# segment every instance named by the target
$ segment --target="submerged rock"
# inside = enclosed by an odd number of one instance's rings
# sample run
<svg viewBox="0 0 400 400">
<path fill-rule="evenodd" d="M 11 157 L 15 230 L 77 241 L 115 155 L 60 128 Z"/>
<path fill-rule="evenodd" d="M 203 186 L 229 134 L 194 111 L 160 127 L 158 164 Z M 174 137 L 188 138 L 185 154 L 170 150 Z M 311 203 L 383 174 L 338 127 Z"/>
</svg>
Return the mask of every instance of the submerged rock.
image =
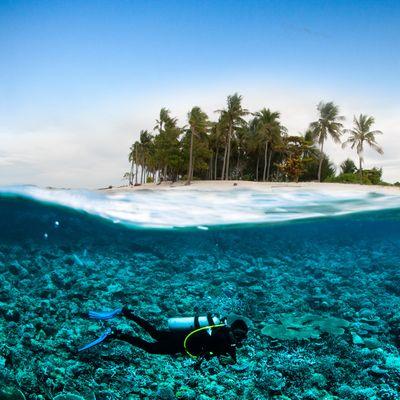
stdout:
<svg viewBox="0 0 400 400">
<path fill-rule="evenodd" d="M 4 389 L 0 389 L 0 400 L 26 400 L 26 398 L 24 394 L 18 389 L 14 388 L 8 388 Z"/>
<path fill-rule="evenodd" d="M 400 356 L 391 355 L 387 355 L 386 360 L 386 366 L 389 368 L 395 369 L 400 372 Z"/>
<path fill-rule="evenodd" d="M 359 335 L 354 332 L 351 332 L 352 338 L 352 340 L 353 344 L 360 345 L 364 344 L 364 340 Z"/>
<path fill-rule="evenodd" d="M 65 394 L 60 394 L 54 397 L 53 400 L 85 400 L 84 398 L 79 395 L 68 393 L 63 393 Z"/>
<path fill-rule="evenodd" d="M 176 399 L 176 397 L 173 390 L 171 386 L 166 385 L 162 385 L 157 389 L 156 399 L 161 400 L 172 400 Z"/>
</svg>

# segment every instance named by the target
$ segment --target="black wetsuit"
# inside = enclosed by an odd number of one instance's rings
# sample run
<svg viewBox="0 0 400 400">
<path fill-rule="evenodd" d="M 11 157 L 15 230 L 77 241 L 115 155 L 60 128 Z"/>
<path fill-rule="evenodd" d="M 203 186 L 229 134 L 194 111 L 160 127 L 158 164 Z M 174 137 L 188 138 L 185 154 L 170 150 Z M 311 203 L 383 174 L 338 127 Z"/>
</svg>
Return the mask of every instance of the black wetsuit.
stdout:
<svg viewBox="0 0 400 400">
<path fill-rule="evenodd" d="M 129 335 L 115 330 L 108 338 L 115 339 L 124 341 L 134 346 L 138 347 L 151 354 L 167 354 L 171 355 L 179 353 L 189 354 L 193 356 L 207 359 L 213 356 L 226 355 L 230 355 L 235 363 L 236 361 L 236 345 L 229 327 L 225 325 L 211 328 L 211 330 L 198 330 L 188 337 L 190 333 L 198 329 L 198 319 L 196 319 L 197 327 L 191 330 L 179 330 L 175 331 L 167 330 L 158 330 L 147 321 L 137 316 L 129 310 L 124 308 L 121 314 L 136 323 L 146 331 L 155 341 L 149 342 L 139 337 Z M 184 342 L 188 336 L 185 349 Z"/>
</svg>

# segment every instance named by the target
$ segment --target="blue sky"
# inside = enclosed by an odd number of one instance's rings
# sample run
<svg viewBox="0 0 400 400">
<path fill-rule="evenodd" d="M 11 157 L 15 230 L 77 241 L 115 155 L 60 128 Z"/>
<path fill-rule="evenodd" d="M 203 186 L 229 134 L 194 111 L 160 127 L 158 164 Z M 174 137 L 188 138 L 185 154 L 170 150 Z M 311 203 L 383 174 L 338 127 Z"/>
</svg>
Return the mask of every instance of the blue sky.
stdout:
<svg viewBox="0 0 400 400">
<path fill-rule="evenodd" d="M 386 180 L 400 180 L 400 142 L 397 134 L 400 123 L 400 3 L 396 1 L 166 1 L 1 1 L 0 6 L 0 125 L 0 184 L 31 183 L 44 185 L 91 186 L 120 183 L 126 164 L 127 149 L 142 128 L 152 128 L 159 108 L 166 106 L 183 122 L 187 111 L 194 105 L 201 105 L 213 118 L 213 110 L 222 107 L 227 95 L 237 91 L 243 95 L 245 106 L 254 110 L 266 106 L 281 111 L 283 123 L 294 133 L 304 131 L 310 121 L 316 118 L 315 106 L 321 100 L 332 100 L 339 104 L 349 126 L 353 114 L 366 113 L 376 116 L 377 128 L 384 131 L 381 141 L 386 151 L 383 157 L 371 152 L 366 153 L 367 165 L 384 166 Z M 331 144 L 327 149 L 337 164 L 349 154 Z"/>
</svg>

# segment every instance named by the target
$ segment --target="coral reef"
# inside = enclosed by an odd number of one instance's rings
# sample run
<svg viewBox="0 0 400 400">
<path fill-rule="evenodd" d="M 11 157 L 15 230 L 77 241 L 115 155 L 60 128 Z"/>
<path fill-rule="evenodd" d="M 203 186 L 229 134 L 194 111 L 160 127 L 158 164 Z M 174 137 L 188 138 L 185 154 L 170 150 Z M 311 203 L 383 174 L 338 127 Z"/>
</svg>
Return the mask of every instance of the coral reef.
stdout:
<svg viewBox="0 0 400 400">
<path fill-rule="evenodd" d="M 306 314 L 299 316 L 291 314 L 283 314 L 277 317 L 279 323 L 269 324 L 264 327 L 261 331 L 264 334 L 274 339 L 289 340 L 319 339 L 322 333 L 328 333 L 332 335 L 341 335 L 344 333 L 344 329 L 349 325 L 348 321 L 330 316 Z"/>
<path fill-rule="evenodd" d="M 131 230 L 67 210 L 34 204 L 10 204 L 0 206 L 0 400 L 44 400 L 227 399 L 326 400 L 397 399 L 400 388 L 400 359 L 399 346 L 400 312 L 399 294 L 400 234 L 398 213 L 379 213 L 271 226 L 216 228 L 205 231 L 184 231 Z M 111 309 L 128 303 L 158 327 L 166 327 L 167 317 L 193 315 L 195 308 L 201 312 L 214 311 L 226 315 L 245 315 L 251 328 L 247 342 L 238 352 L 238 364 L 222 366 L 215 358 L 203 364 L 199 370 L 193 368 L 193 361 L 183 356 L 152 356 L 119 341 L 107 342 L 83 353 L 77 353 L 77 348 L 96 337 L 108 326 L 114 326 L 129 333 L 146 337 L 137 326 L 120 318 L 104 322 L 89 320 L 86 315 L 90 309 Z"/>
</svg>

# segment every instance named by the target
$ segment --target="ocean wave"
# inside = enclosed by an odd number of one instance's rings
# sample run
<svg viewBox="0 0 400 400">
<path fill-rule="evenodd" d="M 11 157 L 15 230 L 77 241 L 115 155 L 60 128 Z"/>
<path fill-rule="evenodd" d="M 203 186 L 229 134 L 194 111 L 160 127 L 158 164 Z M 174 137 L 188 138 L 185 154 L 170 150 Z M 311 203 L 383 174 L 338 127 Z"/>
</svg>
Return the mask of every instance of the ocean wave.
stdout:
<svg viewBox="0 0 400 400">
<path fill-rule="evenodd" d="M 230 190 L 190 189 L 178 187 L 166 190 L 106 191 L 73 190 L 61 189 L 46 189 L 33 186 L 14 186 L 12 187 L 0 187 L 0 197 L 18 197 L 49 204 L 66 207 L 134 227 L 155 228 L 175 228 L 196 227 L 201 230 L 216 225 L 259 224 L 272 223 L 303 219 L 335 216 L 358 212 L 400 208 L 400 194 L 347 189 L 339 190 L 296 188 L 286 188 L 282 187 L 259 190 L 234 188 Z"/>
</svg>

